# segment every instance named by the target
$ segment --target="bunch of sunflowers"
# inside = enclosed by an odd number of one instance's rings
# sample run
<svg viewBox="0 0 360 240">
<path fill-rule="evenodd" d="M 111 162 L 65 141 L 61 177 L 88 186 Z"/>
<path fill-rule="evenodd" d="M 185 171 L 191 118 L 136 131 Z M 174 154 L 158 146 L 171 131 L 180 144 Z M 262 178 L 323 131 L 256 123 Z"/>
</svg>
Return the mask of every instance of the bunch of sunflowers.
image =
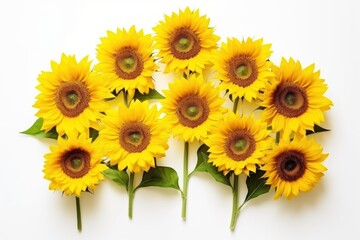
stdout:
<svg viewBox="0 0 360 240">
<path fill-rule="evenodd" d="M 39 75 L 37 88 L 40 92 L 34 105 L 38 119 L 30 128 L 22 133 L 36 136 L 57 139 L 57 145 L 50 147 L 50 152 L 45 155 L 44 173 L 46 179 L 50 181 L 49 189 L 62 191 L 67 195 L 74 195 L 76 200 L 78 227 L 81 231 L 80 195 L 87 191 L 92 192 L 98 183 L 107 177 L 126 189 L 129 197 L 129 217 L 132 218 L 134 193 L 138 188 L 153 186 L 174 188 L 182 194 L 182 218 L 186 219 L 187 190 L 190 177 L 196 172 L 208 172 L 217 181 L 232 188 L 233 206 L 230 228 L 234 231 L 240 210 L 249 201 L 275 188 L 275 199 L 282 196 L 289 199 L 312 189 L 326 170 L 322 163 L 328 155 L 321 152 L 323 148 L 307 135 L 327 130 L 320 126 L 325 119 L 324 114 L 333 104 L 324 94 L 328 88 L 313 65 L 303 68 L 299 61 L 283 59 L 278 67 L 270 61 L 271 44 L 264 44 L 263 40 L 229 38 L 218 47 L 219 37 L 214 34 L 214 28 L 209 27 L 209 18 L 200 15 L 198 10 L 192 11 L 187 8 L 164 18 L 154 29 L 155 35 L 145 34 L 142 30 L 137 31 L 135 27 L 107 32 L 106 36 L 101 38 L 97 50 L 97 62 L 93 68 L 87 56 L 78 62 L 75 57 L 63 54 L 59 63 L 51 61 L 51 71 L 44 71 Z M 183 182 L 180 188 L 176 169 L 157 165 L 157 160 L 166 155 L 170 134 L 184 141 Z M 162 94 L 155 90 L 153 75 L 160 67 L 164 67 L 164 73 L 172 73 L 175 78 Z M 200 142 L 196 167 L 189 173 L 189 144 Z M 247 194 L 243 202 L 239 204 L 239 177 L 242 173 L 246 175 Z M 246 115 L 240 105 L 248 104 L 253 107 L 252 114 Z M 141 174 L 141 182 L 134 187 L 134 174 Z M 234 102 L 232 111 L 225 107 L 225 101 Z"/>
</svg>

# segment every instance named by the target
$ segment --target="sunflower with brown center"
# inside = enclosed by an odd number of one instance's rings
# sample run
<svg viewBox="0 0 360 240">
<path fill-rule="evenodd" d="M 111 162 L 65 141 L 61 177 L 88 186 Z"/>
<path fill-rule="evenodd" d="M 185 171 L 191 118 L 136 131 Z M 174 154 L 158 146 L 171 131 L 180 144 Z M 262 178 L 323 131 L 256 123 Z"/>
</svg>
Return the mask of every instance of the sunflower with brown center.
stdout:
<svg viewBox="0 0 360 240">
<path fill-rule="evenodd" d="M 327 170 L 321 163 L 327 158 L 328 154 L 323 154 L 321 146 L 314 141 L 313 139 L 309 140 L 305 138 L 299 139 L 295 138 L 292 142 L 286 141 L 281 141 L 277 147 L 265 158 L 265 164 L 262 168 L 262 170 L 266 171 L 263 177 L 268 178 L 266 184 L 270 184 L 272 188 L 276 188 L 275 200 L 282 196 L 289 199 L 298 195 L 300 191 L 305 192 L 311 190 L 323 175 L 323 172 Z"/>
<path fill-rule="evenodd" d="M 220 88 L 229 92 L 233 99 L 243 97 L 250 102 L 257 98 L 260 90 L 264 89 L 267 82 L 275 76 L 271 71 L 271 64 L 268 60 L 271 54 L 271 44 L 263 44 L 263 39 L 255 40 L 255 41 L 250 38 L 240 41 L 235 38 L 227 40 L 227 43 L 223 43 L 219 52 L 214 62 L 214 66 L 218 73 L 217 78 L 221 80 Z"/>
<path fill-rule="evenodd" d="M 37 87 L 40 93 L 34 106 L 40 110 L 35 115 L 43 119 L 42 130 L 48 131 L 55 127 L 60 136 L 75 129 L 79 132 L 86 132 L 90 126 L 96 129 L 99 129 L 98 120 L 104 116 L 100 113 L 105 111 L 108 107 L 104 99 L 111 96 L 103 82 L 96 73 L 90 71 L 91 62 L 88 61 L 87 57 L 83 58 L 80 62 L 77 62 L 75 56 L 68 56 L 63 53 L 60 63 L 51 62 L 52 72 L 42 72 L 38 78 L 39 84 Z"/>
<path fill-rule="evenodd" d="M 263 159 L 268 151 L 273 147 L 273 139 L 269 136 L 269 132 L 266 128 L 266 124 L 259 120 L 255 121 L 253 116 L 247 117 L 241 117 L 229 111 L 229 115 L 222 121 L 217 123 L 216 127 L 213 128 L 205 143 L 209 146 L 209 157 L 208 161 L 218 168 L 219 171 L 223 171 L 224 175 L 231 171 L 238 175 L 242 173 L 249 175 L 249 172 L 256 172 L 256 165 L 261 164 Z"/>
<path fill-rule="evenodd" d="M 120 171 L 126 168 L 131 172 L 137 173 L 141 171 L 148 171 L 150 167 L 155 167 L 155 163 L 154 158 L 159 158 L 165 156 L 165 152 L 168 148 L 169 128 L 165 121 L 159 118 L 160 113 L 155 105 L 150 108 L 148 101 L 141 102 L 137 100 L 130 103 L 129 108 L 121 104 L 117 110 L 111 110 L 107 112 L 107 116 L 103 119 L 104 127 L 99 133 L 99 137 L 104 147 L 104 154 L 109 157 L 111 165 L 117 165 Z"/>
<path fill-rule="evenodd" d="M 92 139 L 87 137 L 86 134 L 82 134 L 78 135 L 73 132 L 67 135 L 67 139 L 59 137 L 58 140 L 58 145 L 50 147 L 51 152 L 45 155 L 45 159 L 46 159 L 44 167 L 45 178 L 51 181 L 49 189 L 54 190 L 60 190 L 64 192 L 68 195 L 74 194 L 78 197 L 80 197 L 81 192 L 90 189 L 95 189 L 96 185 L 105 178 L 101 172 L 107 169 L 105 165 L 101 164 L 102 156 L 96 141 L 92 144 Z"/>
<path fill-rule="evenodd" d="M 210 128 L 223 118 L 223 114 L 225 110 L 222 106 L 224 99 L 219 96 L 220 90 L 216 88 L 210 83 L 205 83 L 202 76 L 196 76 L 193 74 L 188 79 L 177 79 L 172 83 L 169 84 L 169 90 L 164 90 L 165 98 L 162 102 L 163 110 L 166 114 L 165 120 L 171 124 L 172 133 L 176 136 L 180 136 L 186 141 L 191 142 L 195 140 L 195 139 L 203 141 L 206 137 Z"/>
<path fill-rule="evenodd" d="M 116 33 L 108 31 L 106 37 L 101 38 L 101 42 L 98 46 L 97 51 L 97 56 L 99 63 L 95 66 L 95 70 L 101 73 L 105 79 L 109 82 L 110 89 L 118 92 L 123 89 L 124 89 L 133 94 L 136 89 L 141 93 L 148 93 L 150 89 L 154 89 L 154 83 L 152 77 L 153 74 L 158 67 L 155 63 L 153 55 L 153 39 L 151 35 L 145 35 L 141 29 L 138 33 L 133 25 L 129 30 L 129 31 L 117 29 Z"/>
<path fill-rule="evenodd" d="M 214 35 L 214 29 L 209 27 L 209 19 L 204 16 L 199 16 L 199 10 L 191 11 L 188 7 L 183 11 L 180 10 L 179 14 L 174 13 L 170 16 L 165 15 L 165 20 L 160 22 L 154 29 L 156 33 L 156 43 L 155 47 L 159 50 L 158 56 L 162 58 L 162 62 L 166 64 L 165 73 L 172 72 L 176 73 L 185 71 L 186 73 L 193 72 L 201 73 L 203 69 L 212 64 L 210 60 L 217 47 L 216 45 L 219 38 L 218 36 Z"/>
<path fill-rule="evenodd" d="M 332 101 L 322 95 L 327 91 L 327 86 L 324 82 L 324 80 L 319 78 L 320 72 L 314 72 L 314 64 L 302 69 L 300 62 L 295 62 L 291 57 L 288 63 L 285 59 L 282 59 L 280 67 L 273 66 L 273 70 L 276 75 L 276 80 L 268 85 L 262 98 L 263 100 L 261 104 L 265 109 L 262 113 L 262 119 L 271 125 L 274 132 L 281 132 L 286 137 L 294 133 L 298 135 L 305 135 L 307 130 L 313 130 L 315 124 L 320 125 L 324 120 L 324 111 L 328 110 L 332 105 Z"/>
</svg>

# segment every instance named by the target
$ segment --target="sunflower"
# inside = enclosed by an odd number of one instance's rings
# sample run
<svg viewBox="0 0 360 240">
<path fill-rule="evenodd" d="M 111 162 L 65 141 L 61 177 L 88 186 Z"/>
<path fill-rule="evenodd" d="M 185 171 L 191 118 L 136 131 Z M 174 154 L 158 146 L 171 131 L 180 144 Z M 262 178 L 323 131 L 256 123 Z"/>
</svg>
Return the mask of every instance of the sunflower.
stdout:
<svg viewBox="0 0 360 240">
<path fill-rule="evenodd" d="M 220 88 L 229 92 L 233 99 L 243 97 L 250 102 L 257 98 L 260 90 L 264 89 L 267 82 L 272 79 L 274 74 L 271 71 L 271 64 L 268 60 L 272 52 L 270 49 L 272 44 L 263 44 L 263 39 L 253 40 L 250 38 L 240 41 L 235 38 L 231 39 L 227 39 L 227 43 L 222 44 L 221 48 L 214 61 L 214 66 L 218 73 L 217 78 L 221 80 Z"/>
<path fill-rule="evenodd" d="M 199 10 L 191 11 L 188 7 L 183 11 L 180 10 L 179 14 L 174 13 L 170 16 L 165 15 L 165 20 L 160 22 L 157 26 L 153 28 L 157 35 L 155 36 L 156 43 L 155 47 L 159 50 L 158 56 L 162 58 L 162 62 L 166 64 L 165 73 L 170 72 L 174 72 L 176 73 L 184 71 L 188 73 L 190 72 L 188 71 L 201 73 L 203 69 L 212 64 L 210 60 L 217 47 L 216 45 L 219 38 L 218 36 L 214 35 L 214 29 L 209 27 L 209 19 L 204 16 L 199 16 Z"/>
<path fill-rule="evenodd" d="M 98 46 L 97 51 L 97 56 L 99 63 L 95 66 L 95 70 L 101 73 L 104 77 L 104 78 L 109 80 L 109 88 L 118 92 L 123 89 L 128 90 L 132 95 L 137 90 L 141 93 L 148 93 L 150 89 L 154 89 L 154 85 L 152 77 L 153 74 L 158 67 L 155 63 L 153 55 L 153 39 L 151 35 L 145 35 L 141 29 L 138 33 L 133 25 L 129 30 L 129 31 L 117 29 L 116 33 L 108 31 L 106 37 L 101 38 L 101 42 Z"/>
<path fill-rule="evenodd" d="M 205 83 L 202 77 L 193 74 L 187 79 L 177 79 L 172 83 L 169 84 L 169 90 L 164 90 L 165 98 L 162 102 L 163 110 L 166 114 L 166 121 L 171 124 L 172 133 L 177 136 L 181 136 L 186 141 L 192 142 L 195 139 L 203 141 L 206 137 L 210 128 L 223 118 L 223 114 L 225 110 L 222 106 L 224 99 L 220 97 L 219 98 L 220 90 L 214 87 L 211 83 Z"/>
<path fill-rule="evenodd" d="M 266 124 L 258 120 L 254 120 L 253 116 L 247 117 L 241 117 L 231 112 L 228 115 L 222 122 L 218 122 L 216 127 L 213 128 L 205 143 L 209 146 L 209 157 L 208 161 L 218 168 L 219 171 L 223 171 L 224 175 L 231 171 L 238 175 L 242 173 L 249 175 L 249 172 L 256 172 L 256 165 L 261 164 L 263 158 L 273 145 L 273 139 L 269 136 L 269 132 L 266 128 Z"/>
<path fill-rule="evenodd" d="M 296 138 L 290 142 L 286 140 L 281 141 L 277 147 L 265 158 L 265 164 L 262 168 L 262 170 L 266 171 L 263 177 L 267 179 L 266 184 L 270 184 L 272 188 L 276 188 L 276 192 L 275 199 L 278 199 L 281 195 L 289 199 L 298 195 L 300 191 L 305 192 L 311 190 L 323 175 L 323 172 L 327 170 L 321 163 L 327 158 L 328 154 L 322 154 L 322 149 L 320 145 L 316 143 L 313 139 L 309 140 L 304 137 L 300 139 Z"/>
<path fill-rule="evenodd" d="M 285 59 L 282 59 L 280 67 L 272 66 L 277 79 L 267 86 L 263 97 L 262 106 L 266 108 L 262 113 L 262 119 L 272 125 L 273 132 L 282 132 L 284 137 L 290 136 L 292 132 L 301 135 L 305 135 L 307 130 L 313 130 L 315 124 L 320 125 L 324 120 L 324 111 L 329 109 L 332 104 L 331 100 L 323 96 L 327 89 L 327 85 L 324 84 L 324 80 L 319 78 L 320 72 L 314 72 L 314 64 L 302 69 L 300 62 L 295 62 L 291 57 L 288 63 Z"/>
<path fill-rule="evenodd" d="M 148 171 L 150 167 L 155 167 L 155 163 L 154 158 L 159 158 L 165 156 L 165 152 L 168 148 L 169 129 L 167 124 L 163 120 L 159 118 L 160 113 L 155 105 L 150 108 L 148 101 L 141 102 L 137 100 L 130 103 L 129 108 L 120 104 L 118 110 L 113 109 L 108 111 L 106 118 L 103 119 L 104 127 L 99 133 L 99 137 L 104 147 L 104 153 L 109 157 L 111 165 L 117 165 L 120 171 L 126 168 L 131 172 L 137 173 L 143 170 Z"/>
<path fill-rule="evenodd" d="M 51 62 L 52 72 L 42 72 L 38 78 L 39 84 L 37 87 L 40 93 L 34 106 L 40 110 L 35 115 L 43 119 L 42 130 L 48 131 L 55 127 L 60 136 L 75 129 L 79 132 L 84 132 L 90 127 L 99 129 L 98 120 L 104 116 L 100 113 L 105 111 L 108 107 L 104 100 L 111 96 L 103 82 L 96 73 L 90 71 L 91 62 L 89 62 L 87 57 L 83 58 L 79 63 L 76 60 L 75 56 L 68 56 L 63 53 L 60 63 Z"/>
<path fill-rule="evenodd" d="M 58 145 L 50 147 L 51 152 L 45 155 L 46 160 L 44 166 L 45 179 L 50 180 L 49 190 L 60 190 L 64 192 L 68 195 L 74 194 L 78 197 L 80 197 L 81 192 L 90 189 L 95 189 L 96 185 L 105 178 L 101 172 L 107 169 L 105 165 L 101 164 L 102 156 L 97 145 L 96 141 L 92 143 L 92 139 L 85 134 L 81 134 L 69 133 L 66 139 L 59 137 L 58 140 Z"/>
</svg>

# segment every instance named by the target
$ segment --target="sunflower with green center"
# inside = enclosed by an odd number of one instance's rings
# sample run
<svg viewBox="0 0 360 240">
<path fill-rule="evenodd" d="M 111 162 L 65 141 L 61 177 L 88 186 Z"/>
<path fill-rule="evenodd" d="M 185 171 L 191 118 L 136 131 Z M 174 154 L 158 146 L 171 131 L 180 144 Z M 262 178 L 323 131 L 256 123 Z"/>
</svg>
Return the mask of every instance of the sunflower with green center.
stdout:
<svg viewBox="0 0 360 240">
<path fill-rule="evenodd" d="M 127 168 L 132 173 L 137 173 L 141 171 L 148 171 L 150 167 L 155 167 L 155 162 L 154 158 L 159 158 L 165 156 L 165 152 L 168 148 L 169 129 L 167 124 L 163 120 L 159 118 L 160 113 L 155 105 L 150 108 L 148 101 L 142 102 L 137 100 L 130 103 L 129 109 L 124 105 L 120 105 L 117 110 L 113 109 L 108 111 L 105 118 L 103 120 L 104 128 L 100 131 L 99 136 L 104 147 L 104 154 L 109 157 L 111 166 L 118 164 L 118 169 L 121 171 Z"/>
<path fill-rule="evenodd" d="M 227 39 L 227 43 L 222 44 L 221 48 L 214 61 L 214 66 L 218 73 L 217 78 L 221 80 L 220 89 L 227 90 L 233 99 L 244 97 L 247 101 L 251 102 L 258 97 L 259 91 L 264 89 L 267 82 L 275 76 L 271 71 L 271 62 L 268 60 L 272 52 L 270 49 L 272 44 L 263 44 L 263 39 L 253 40 L 250 38 L 240 41 L 235 38 L 231 39 Z"/>
<path fill-rule="evenodd" d="M 284 59 L 282 59 L 280 67 L 272 66 L 277 79 L 268 85 L 262 98 L 263 100 L 261 104 L 265 109 L 262 113 L 262 119 L 272 126 L 273 132 L 281 132 L 285 138 L 294 133 L 303 137 L 306 133 L 306 130 L 313 130 L 315 124 L 320 125 L 324 120 L 324 111 L 328 110 L 332 105 L 331 100 L 323 96 L 327 89 L 327 85 L 325 84 L 323 79 L 320 79 L 320 71 L 314 72 L 314 63 L 303 70 L 299 61 L 294 61 L 291 57 L 288 62 Z"/>
<path fill-rule="evenodd" d="M 266 124 L 258 120 L 254 120 L 253 116 L 247 117 L 241 117 L 231 112 L 228 115 L 222 122 L 218 122 L 216 127 L 212 129 L 211 133 L 205 141 L 206 145 L 209 146 L 209 157 L 208 161 L 218 168 L 219 171 L 223 171 L 224 175 L 231 171 L 233 171 L 235 175 L 240 175 L 242 172 L 249 176 L 249 172 L 256 172 L 256 166 L 262 164 L 262 160 L 273 145 L 273 139 L 269 136 L 269 132 L 266 128 Z"/>
<path fill-rule="evenodd" d="M 67 195 L 73 195 L 80 197 L 81 192 L 89 189 L 93 190 L 100 181 L 104 179 L 102 172 L 107 169 L 107 165 L 101 164 L 102 156 L 96 141 L 92 144 L 92 139 L 85 134 L 79 134 L 71 133 L 67 135 L 67 139 L 60 137 L 58 139 L 58 145 L 50 147 L 51 152 L 45 155 L 46 160 L 44 166 L 45 179 L 50 180 L 51 181 L 49 189 L 54 190 L 61 190 Z"/>
<path fill-rule="evenodd" d="M 162 62 L 166 64 L 165 73 L 172 72 L 178 73 L 181 72 L 196 72 L 201 73 L 203 69 L 213 64 L 209 61 L 217 48 L 216 44 L 220 37 L 214 35 L 214 29 L 209 27 L 210 19 L 199 15 L 199 10 L 191 11 L 188 7 L 183 11 L 180 10 L 179 14 L 174 13 L 170 16 L 165 15 L 165 20 L 160 22 L 154 29 L 156 33 L 156 43 L 155 47 L 159 50 L 158 56 L 162 58 Z"/>
<path fill-rule="evenodd" d="M 327 169 L 321 163 L 327 158 L 328 154 L 323 154 L 321 146 L 314 141 L 313 139 L 309 140 L 304 137 L 300 139 L 295 138 L 293 141 L 283 140 L 279 144 L 265 159 L 265 164 L 262 168 L 262 170 L 266 171 L 263 177 L 267 179 L 266 184 L 272 185 L 270 186 L 276 189 L 275 200 L 282 196 L 288 199 L 299 195 L 299 192 L 307 192 L 313 188 L 319 181 L 323 174 Z"/>
<path fill-rule="evenodd" d="M 102 118 L 104 111 L 109 107 L 103 99 L 111 97 L 111 95 L 98 74 L 90 71 L 91 62 L 89 62 L 87 57 L 83 58 L 80 62 L 77 62 L 75 56 L 68 56 L 63 53 L 60 63 L 51 62 L 52 72 L 42 72 L 38 78 L 39 84 L 37 88 L 40 92 L 34 107 L 39 109 L 35 115 L 43 119 L 43 124 L 41 129 L 47 132 L 56 126 L 56 130 L 60 136 L 75 129 L 79 132 L 88 131 L 89 127 L 99 129 L 98 120 Z"/>
<path fill-rule="evenodd" d="M 224 99 L 219 96 L 220 90 L 214 87 L 211 83 L 205 82 L 201 76 L 196 76 L 193 74 L 187 79 L 177 79 L 173 82 L 169 84 L 169 90 L 164 90 L 165 99 L 162 101 L 163 109 L 166 115 L 165 119 L 171 125 L 172 133 L 176 136 L 180 136 L 187 142 L 192 142 L 196 139 L 202 141 L 206 138 L 210 127 L 214 126 L 217 122 L 223 118 L 223 114 L 226 110 L 222 106 Z"/>
<path fill-rule="evenodd" d="M 153 55 L 153 39 L 150 34 L 144 35 L 142 30 L 138 32 L 136 31 L 135 26 L 132 26 L 129 31 L 117 29 L 116 33 L 108 31 L 106 37 L 101 38 L 101 42 L 98 46 L 97 51 L 97 56 L 99 63 L 95 66 L 95 70 L 101 73 L 104 78 L 108 80 L 110 89 L 118 92 L 123 89 L 127 90 L 132 96 L 137 89 L 140 93 L 148 93 L 150 89 L 154 89 L 154 84 L 152 76 L 155 71 L 158 67 L 155 63 Z"/>
</svg>

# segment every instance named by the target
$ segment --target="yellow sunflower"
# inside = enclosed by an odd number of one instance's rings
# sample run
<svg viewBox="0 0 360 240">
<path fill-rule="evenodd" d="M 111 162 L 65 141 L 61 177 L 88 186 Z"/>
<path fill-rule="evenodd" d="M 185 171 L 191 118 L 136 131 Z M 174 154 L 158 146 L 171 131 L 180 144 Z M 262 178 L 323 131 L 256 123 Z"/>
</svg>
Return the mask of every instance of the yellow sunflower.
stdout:
<svg viewBox="0 0 360 240">
<path fill-rule="evenodd" d="M 231 171 L 238 175 L 242 173 L 249 175 L 249 172 L 256 172 L 256 165 L 261 164 L 263 159 L 268 151 L 273 147 L 273 139 L 269 136 L 269 132 L 266 128 L 266 124 L 258 120 L 254 120 L 253 116 L 247 117 L 241 117 L 229 111 L 229 115 L 222 121 L 217 123 L 217 126 L 213 128 L 205 143 L 209 146 L 209 157 L 208 161 L 218 168 L 219 171 L 223 171 L 224 175 Z"/>
<path fill-rule="evenodd" d="M 102 172 L 108 168 L 103 164 L 101 164 L 102 156 L 96 142 L 92 143 L 92 139 L 88 138 L 87 134 L 81 134 L 69 133 L 67 139 L 60 137 L 58 139 L 58 145 L 50 147 L 51 152 L 45 155 L 46 160 L 44 166 L 45 179 L 47 179 L 51 181 L 48 189 L 55 190 L 60 190 L 64 192 L 68 195 L 74 194 L 78 197 L 80 197 L 81 192 L 89 189 L 93 190 L 100 181 L 104 179 Z"/>
<path fill-rule="evenodd" d="M 320 72 L 314 72 L 314 64 L 302 69 L 300 62 L 295 62 L 291 57 L 288 63 L 285 59 L 282 59 L 280 67 L 272 66 L 277 79 L 267 86 L 263 97 L 262 106 L 266 108 L 262 113 L 262 119 L 271 124 L 273 132 L 281 132 L 284 137 L 288 137 L 293 132 L 299 135 L 305 135 L 307 130 L 312 130 L 315 124 L 320 125 L 324 120 L 324 111 L 329 109 L 332 104 L 331 100 L 322 95 L 327 91 L 327 85 L 324 84 L 324 80 L 319 78 Z"/>
<path fill-rule="evenodd" d="M 264 89 L 267 82 L 272 79 L 274 75 L 271 71 L 271 62 L 268 60 L 272 52 L 270 49 L 272 44 L 263 44 L 263 39 L 253 40 L 250 38 L 240 41 L 235 38 L 232 39 L 228 39 L 227 42 L 222 44 L 221 48 L 214 61 L 214 66 L 218 73 L 217 78 L 221 80 L 220 88 L 227 91 L 231 94 L 233 99 L 243 97 L 250 102 L 257 98 L 260 90 Z"/>
<path fill-rule="evenodd" d="M 214 29 L 209 27 L 209 19 L 204 16 L 199 16 L 199 10 L 191 11 L 188 7 L 183 11 L 180 10 L 179 14 L 174 13 L 170 16 L 165 15 L 165 20 L 160 22 L 154 29 L 156 33 L 156 43 L 155 47 L 159 50 L 158 56 L 162 58 L 162 62 L 166 64 L 165 73 L 170 72 L 174 72 L 176 73 L 184 71 L 188 73 L 189 71 L 201 73 L 203 69 L 212 64 L 210 60 L 217 47 L 216 45 L 219 38 L 218 36 L 214 35 Z"/>
<path fill-rule="evenodd" d="M 283 140 L 279 144 L 265 159 L 265 164 L 262 168 L 262 170 L 266 171 L 263 177 L 268 178 L 266 184 L 272 185 L 270 186 L 276 189 L 275 200 L 282 196 L 289 199 L 298 195 L 300 191 L 305 192 L 311 190 L 323 175 L 323 172 L 327 170 L 321 163 L 327 158 L 328 154 L 322 154 L 322 149 L 320 145 L 316 143 L 313 139 L 309 140 L 304 137 L 300 139 L 295 138 L 293 141 Z"/>
<path fill-rule="evenodd" d="M 155 167 L 155 163 L 154 158 L 159 158 L 165 156 L 165 152 L 168 148 L 169 128 L 165 121 L 159 118 L 160 113 L 155 105 L 150 108 L 148 101 L 141 102 L 137 100 L 130 103 L 129 108 L 120 104 L 118 110 L 113 109 L 107 112 L 107 116 L 103 119 L 104 127 L 99 133 L 99 137 L 104 147 L 104 153 L 109 157 L 111 166 L 118 164 L 118 169 L 122 170 L 126 168 L 131 172 L 137 173 L 143 170 L 148 171 L 150 167 Z"/>
<path fill-rule="evenodd" d="M 48 131 L 55 127 L 60 136 L 75 129 L 79 132 L 88 131 L 88 127 L 99 128 L 98 121 L 104 115 L 100 113 L 105 111 L 108 107 L 104 99 L 111 96 L 103 82 L 96 73 L 90 71 L 91 62 L 89 62 L 87 57 L 83 58 L 80 62 L 77 62 L 75 56 L 68 56 L 63 53 L 60 63 L 51 62 L 52 72 L 42 72 L 38 78 L 39 84 L 37 87 L 40 93 L 34 106 L 40 110 L 35 115 L 43 119 L 42 130 Z"/>
<path fill-rule="evenodd" d="M 204 82 L 202 76 L 196 76 L 193 74 L 187 79 L 177 79 L 173 82 L 169 84 L 169 90 L 164 90 L 165 98 L 162 102 L 163 110 L 166 114 L 165 120 L 171 124 L 172 133 L 176 136 L 180 136 L 186 141 L 191 142 L 195 139 L 203 141 L 206 137 L 210 128 L 223 118 L 223 114 L 225 110 L 222 106 L 224 99 L 219 96 L 220 90 L 209 83 Z"/>
<path fill-rule="evenodd" d="M 95 70 L 99 72 L 108 80 L 110 89 L 118 92 L 123 89 L 128 90 L 132 95 L 136 89 L 141 93 L 148 93 L 150 89 L 154 89 L 154 83 L 152 77 L 153 74 L 158 67 L 155 63 L 153 55 L 153 39 L 151 35 L 145 35 L 141 29 L 138 33 L 133 25 L 129 30 L 129 31 L 117 29 L 116 33 L 108 31 L 106 37 L 101 38 L 101 42 L 98 46 L 97 51 L 97 56 L 99 63 L 95 66 Z"/>
</svg>

